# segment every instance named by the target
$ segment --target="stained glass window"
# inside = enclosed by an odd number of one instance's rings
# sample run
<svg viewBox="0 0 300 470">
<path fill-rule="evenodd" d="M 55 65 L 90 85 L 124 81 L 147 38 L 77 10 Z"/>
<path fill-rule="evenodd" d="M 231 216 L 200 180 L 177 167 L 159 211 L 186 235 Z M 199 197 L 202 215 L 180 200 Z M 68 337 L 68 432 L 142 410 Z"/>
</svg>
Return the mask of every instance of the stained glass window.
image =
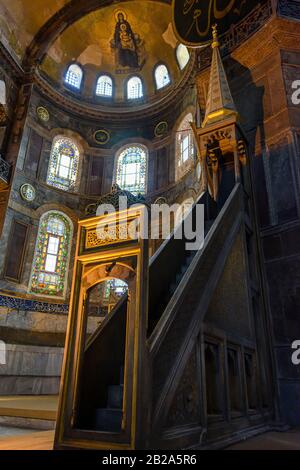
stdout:
<svg viewBox="0 0 300 470">
<path fill-rule="evenodd" d="M 171 80 L 170 81 L 170 76 L 167 68 L 165 65 L 161 64 L 162 65 L 158 65 L 155 70 L 155 77 L 156 85 L 157 89 L 161 89 L 170 84 Z"/>
<path fill-rule="evenodd" d="M 62 213 L 54 211 L 47 213 L 41 218 L 35 250 L 31 279 L 31 291 L 39 294 L 64 297 L 65 289 L 70 246 L 72 234 L 72 225 L 69 219 Z"/>
<path fill-rule="evenodd" d="M 142 194 L 146 192 L 147 166 L 147 151 L 145 147 L 136 145 L 128 146 L 122 150 L 118 157 L 116 162 L 115 181 L 121 188 L 129 191 L 134 194 Z"/>
<path fill-rule="evenodd" d="M 140 78 L 136 76 L 134 76 L 129 79 L 127 83 L 127 98 L 130 99 L 138 99 L 143 97 L 143 87 L 142 82 Z"/>
<path fill-rule="evenodd" d="M 96 93 L 97 96 L 101 96 L 112 97 L 113 91 L 113 85 L 112 80 L 109 76 L 103 75 L 99 77 L 97 82 Z"/>
<path fill-rule="evenodd" d="M 176 51 L 176 55 L 179 66 L 182 71 L 186 66 L 189 61 L 190 57 L 190 54 L 186 46 L 182 44 L 179 44 L 177 47 Z"/>
<path fill-rule="evenodd" d="M 78 172 L 80 153 L 78 148 L 72 139 L 60 136 L 54 140 L 51 152 L 47 178 L 47 184 L 66 191 L 75 189 Z"/>
<path fill-rule="evenodd" d="M 83 76 L 83 72 L 80 66 L 76 64 L 71 64 L 69 67 L 65 76 L 65 83 L 77 89 L 80 89 L 82 81 Z"/>
<path fill-rule="evenodd" d="M 176 179 L 181 178 L 190 168 L 194 160 L 194 146 L 193 135 L 190 123 L 193 121 L 193 116 L 189 112 L 181 122 L 177 130 L 176 137 L 176 159 L 177 163 L 176 172 Z"/>
<path fill-rule="evenodd" d="M 111 279 L 109 280 L 104 282 L 104 298 L 108 300 L 112 293 L 117 297 L 121 297 L 124 293 L 128 291 L 128 287 L 127 283 L 119 279 Z"/>
</svg>

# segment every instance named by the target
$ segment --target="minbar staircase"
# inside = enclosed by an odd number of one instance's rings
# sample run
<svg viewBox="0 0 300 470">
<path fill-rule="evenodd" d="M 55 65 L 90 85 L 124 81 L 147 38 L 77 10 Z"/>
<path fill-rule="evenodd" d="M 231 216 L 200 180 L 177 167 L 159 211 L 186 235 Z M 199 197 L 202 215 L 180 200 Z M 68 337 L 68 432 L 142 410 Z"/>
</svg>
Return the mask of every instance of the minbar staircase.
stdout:
<svg viewBox="0 0 300 470">
<path fill-rule="evenodd" d="M 174 232 L 162 245 L 150 260 L 148 274 L 141 278 L 148 286 L 147 318 L 142 321 L 139 317 L 130 325 L 128 314 L 128 307 L 132 301 L 130 294 L 123 297 L 87 342 L 84 351 L 78 382 L 78 394 L 72 409 L 72 426 L 68 432 L 68 440 L 63 444 L 57 444 L 56 448 L 102 448 L 175 449 L 199 447 L 207 433 L 208 423 L 206 404 L 205 374 L 203 346 L 199 349 L 199 339 L 203 336 L 204 320 L 225 268 L 231 260 L 232 251 L 237 245 L 244 260 L 246 256 L 243 241 L 246 220 L 251 231 L 250 219 L 247 214 L 249 198 L 242 186 L 237 182 L 223 206 L 217 209 L 207 192 L 201 195 L 189 213 L 195 227 L 196 209 L 198 204 L 204 205 L 205 225 L 204 245 L 198 250 L 193 252 L 186 250 L 186 238 L 177 239 Z M 217 429 L 218 437 L 231 433 L 231 422 L 229 417 L 227 422 Z M 145 334 L 133 340 L 138 327 L 137 320 L 143 323 Z M 247 279 L 246 270 L 247 262 L 242 261 L 242 276 Z M 246 411 L 244 427 L 248 429 L 251 425 Z M 255 416 L 255 426 L 262 426 L 261 416 Z M 234 292 L 236 280 L 230 275 L 233 279 L 229 289 Z M 233 314 L 242 316 L 244 312 L 235 312 L 232 304 Z M 247 286 L 243 296 L 248 303 Z M 57 443 L 61 432 L 59 427 L 57 431 Z"/>
</svg>

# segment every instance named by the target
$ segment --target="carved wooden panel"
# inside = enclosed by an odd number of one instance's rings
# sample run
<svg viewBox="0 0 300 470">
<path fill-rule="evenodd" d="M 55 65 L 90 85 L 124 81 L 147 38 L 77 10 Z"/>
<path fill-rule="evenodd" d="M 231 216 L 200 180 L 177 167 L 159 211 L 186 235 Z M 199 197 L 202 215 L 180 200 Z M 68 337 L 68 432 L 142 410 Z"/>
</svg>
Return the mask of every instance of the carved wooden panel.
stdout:
<svg viewBox="0 0 300 470">
<path fill-rule="evenodd" d="M 200 404 L 198 378 L 199 376 L 197 368 L 196 349 L 194 348 L 183 373 L 180 383 L 176 391 L 175 396 L 167 417 L 166 424 L 168 426 L 182 425 L 198 423 L 200 418 Z"/>
</svg>

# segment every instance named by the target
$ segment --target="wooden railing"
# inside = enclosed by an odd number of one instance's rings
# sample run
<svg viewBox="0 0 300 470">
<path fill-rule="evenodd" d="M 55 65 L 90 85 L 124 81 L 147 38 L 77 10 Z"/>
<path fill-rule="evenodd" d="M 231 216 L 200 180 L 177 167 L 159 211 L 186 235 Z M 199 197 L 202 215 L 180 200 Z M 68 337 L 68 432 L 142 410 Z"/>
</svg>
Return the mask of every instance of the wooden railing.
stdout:
<svg viewBox="0 0 300 470">
<path fill-rule="evenodd" d="M 149 323 L 148 334 L 150 335 L 158 321 L 163 311 L 171 297 L 169 289 L 172 283 L 176 283 L 176 276 L 186 261 L 187 257 L 191 254 L 186 248 L 187 243 L 192 241 L 187 239 L 185 232 L 183 229 L 184 221 L 182 221 L 175 229 L 167 240 L 166 239 L 152 258 L 149 265 L 149 307 L 148 312 Z M 196 228 L 196 206 L 206 203 L 207 193 L 202 193 L 196 201 L 187 217 L 191 217 L 192 226 Z"/>
</svg>

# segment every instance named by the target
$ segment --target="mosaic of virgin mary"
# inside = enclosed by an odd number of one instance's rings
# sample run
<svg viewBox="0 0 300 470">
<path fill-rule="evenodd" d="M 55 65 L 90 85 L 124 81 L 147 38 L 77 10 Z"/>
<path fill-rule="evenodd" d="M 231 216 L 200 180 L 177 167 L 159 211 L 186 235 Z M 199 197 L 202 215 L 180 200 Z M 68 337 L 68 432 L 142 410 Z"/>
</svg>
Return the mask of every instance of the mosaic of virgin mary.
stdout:
<svg viewBox="0 0 300 470">
<path fill-rule="evenodd" d="M 122 11 L 118 11 L 116 14 L 116 23 L 114 37 L 112 44 L 113 49 L 115 49 L 116 53 L 116 63 L 117 67 L 124 67 L 132 69 L 136 69 L 140 67 L 140 60 L 142 42 L 138 34 L 135 34 L 132 29 L 129 22 L 127 21 L 126 14 Z"/>
</svg>

